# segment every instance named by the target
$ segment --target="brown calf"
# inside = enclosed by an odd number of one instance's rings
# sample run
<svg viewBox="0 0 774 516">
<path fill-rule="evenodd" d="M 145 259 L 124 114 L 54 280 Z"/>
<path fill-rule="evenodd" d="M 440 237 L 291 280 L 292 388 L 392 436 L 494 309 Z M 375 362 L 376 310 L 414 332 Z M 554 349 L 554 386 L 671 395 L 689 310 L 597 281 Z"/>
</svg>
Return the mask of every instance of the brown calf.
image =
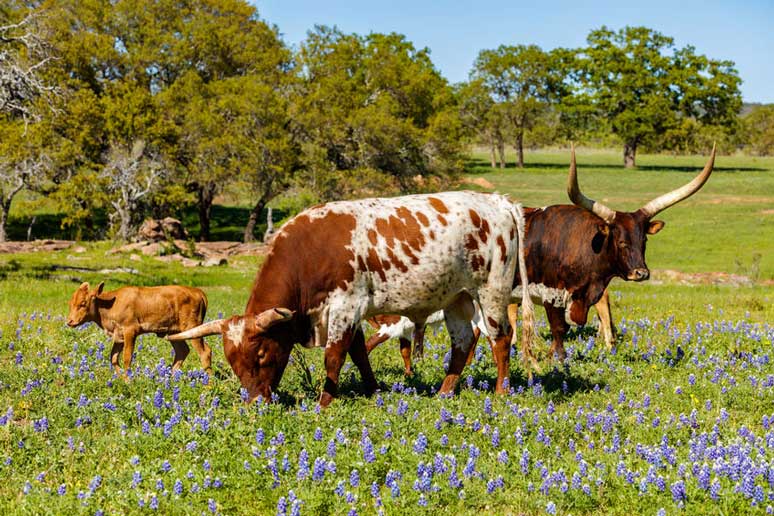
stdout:
<svg viewBox="0 0 774 516">
<path fill-rule="evenodd" d="M 160 337 L 194 328 L 202 323 L 205 316 L 207 305 L 206 295 L 200 289 L 182 286 L 124 287 L 117 290 L 103 293 L 103 282 L 90 292 L 88 283 L 84 282 L 74 293 L 69 303 L 68 326 L 75 327 L 87 322 L 94 322 L 112 337 L 111 363 L 118 374 L 122 372 L 118 364 L 119 353 L 123 350 L 123 365 L 126 370 L 130 369 L 135 340 L 139 334 L 154 333 Z M 211 350 L 201 337 L 190 339 L 200 358 L 203 369 L 211 374 Z M 175 354 L 173 369 L 179 369 L 190 351 L 186 341 L 172 341 Z"/>
</svg>

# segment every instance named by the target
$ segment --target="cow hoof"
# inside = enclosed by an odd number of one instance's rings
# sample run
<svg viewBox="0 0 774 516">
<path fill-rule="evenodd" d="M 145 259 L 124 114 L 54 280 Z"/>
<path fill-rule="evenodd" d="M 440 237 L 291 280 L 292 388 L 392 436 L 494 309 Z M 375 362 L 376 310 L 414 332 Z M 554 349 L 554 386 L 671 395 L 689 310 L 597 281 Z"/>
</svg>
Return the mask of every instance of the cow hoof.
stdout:
<svg viewBox="0 0 774 516">
<path fill-rule="evenodd" d="M 330 405 L 334 398 L 331 394 L 327 392 L 323 392 L 320 399 L 319 404 L 321 408 L 326 408 Z"/>
<path fill-rule="evenodd" d="M 409 378 L 414 376 L 414 374 L 412 370 L 405 370 L 404 373 L 404 377 Z"/>
</svg>

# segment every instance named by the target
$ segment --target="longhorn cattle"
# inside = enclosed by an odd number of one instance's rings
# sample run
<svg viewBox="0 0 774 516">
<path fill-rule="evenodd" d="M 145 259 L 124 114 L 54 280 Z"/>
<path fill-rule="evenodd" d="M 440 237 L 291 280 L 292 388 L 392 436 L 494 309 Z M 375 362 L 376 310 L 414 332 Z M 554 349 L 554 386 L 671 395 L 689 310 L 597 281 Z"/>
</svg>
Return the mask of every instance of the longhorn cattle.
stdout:
<svg viewBox="0 0 774 516">
<path fill-rule="evenodd" d="M 196 327 L 202 323 L 207 309 L 207 297 L 200 289 L 181 286 L 133 287 L 123 287 L 113 291 L 103 292 L 104 282 L 90 291 L 88 283 L 83 282 L 71 297 L 67 324 L 72 328 L 87 322 L 94 322 L 113 338 L 111 362 L 116 372 L 120 374 L 119 356 L 123 350 L 123 364 L 125 371 L 130 369 L 135 340 L 139 334 L 154 333 L 161 337 Z M 193 338 L 192 343 L 200 358 L 202 368 L 211 374 L 211 349 L 201 338 Z M 175 352 L 173 369 L 179 369 L 190 351 L 185 341 L 175 341 L 173 347 Z"/>
<path fill-rule="evenodd" d="M 696 193 L 710 177 L 714 166 L 715 146 L 704 168 L 693 180 L 679 188 L 655 198 L 636 211 L 630 212 L 617 211 L 586 197 L 578 185 L 575 153 L 572 149 L 567 191 L 573 205 L 557 205 L 536 209 L 525 209 L 527 275 L 531 284 L 530 292 L 543 299 L 552 333 L 551 356 L 555 353 L 562 361 L 565 356 L 563 340 L 571 324 L 586 324 L 589 308 L 599 302 L 610 281 L 615 277 L 630 281 L 645 281 L 651 275 L 645 261 L 647 236 L 657 234 L 666 224 L 662 221 L 653 219 L 658 213 Z M 600 312 L 600 318 L 609 316 L 609 307 L 605 315 Z M 515 286 L 520 283 L 516 277 Z"/>
<path fill-rule="evenodd" d="M 616 276 L 628 281 L 642 281 L 648 279 L 650 273 L 645 262 L 646 236 L 658 233 L 666 225 L 663 221 L 651 220 L 656 214 L 692 195 L 702 187 L 709 177 L 714 165 L 715 147 L 704 169 L 688 184 L 653 200 L 635 212 L 615 211 L 584 196 L 578 186 L 575 153 L 573 148 L 568 179 L 568 194 L 574 205 L 555 205 L 542 208 L 524 208 L 526 235 L 525 249 L 530 298 L 545 307 L 552 334 L 551 357 L 555 352 L 562 361 L 565 356 L 563 341 L 571 325 L 582 325 L 586 323 L 590 306 L 595 305 L 600 319 L 600 333 L 610 350 L 614 339 L 615 329 L 610 312 L 607 288 L 611 280 Z M 406 374 L 410 374 L 411 364 L 407 348 L 415 325 L 409 320 L 388 320 L 392 327 L 401 329 L 401 348 Z M 391 337 L 383 324 L 369 340 L 368 352 Z M 523 296 L 520 278 L 515 276 L 512 301 L 520 302 Z M 424 337 L 424 330 L 413 333 L 415 350 L 420 346 Z M 537 364 L 530 351 L 523 349 L 526 353 L 525 358 L 537 369 Z M 516 314 L 515 310 L 509 310 L 509 314 Z M 515 328 L 515 319 L 510 322 Z"/>
<path fill-rule="evenodd" d="M 517 263 L 521 277 L 526 277 L 523 256 L 523 216 L 521 207 L 504 196 L 471 192 L 449 192 L 436 194 L 337 202 L 310 208 L 289 221 L 278 233 L 253 288 L 244 315 L 209 323 L 168 338 L 173 341 L 221 333 L 226 357 L 252 401 L 261 395 L 265 401 L 278 385 L 294 344 L 325 347 L 326 380 L 319 404 L 326 407 L 337 393 L 339 374 L 348 352 L 360 372 L 368 392 L 378 388 L 365 349 L 360 320 L 379 314 L 405 315 L 423 323 L 431 313 L 444 308 L 446 324 L 452 339 L 452 359 L 440 392 L 452 392 L 463 369 L 472 337 L 471 321 L 475 300 L 480 306 L 498 358 L 497 392 L 503 392 L 503 381 L 507 374 L 510 343 L 507 310 Z M 524 305 L 522 346 L 529 347 L 533 331 L 531 302 Z"/>
</svg>

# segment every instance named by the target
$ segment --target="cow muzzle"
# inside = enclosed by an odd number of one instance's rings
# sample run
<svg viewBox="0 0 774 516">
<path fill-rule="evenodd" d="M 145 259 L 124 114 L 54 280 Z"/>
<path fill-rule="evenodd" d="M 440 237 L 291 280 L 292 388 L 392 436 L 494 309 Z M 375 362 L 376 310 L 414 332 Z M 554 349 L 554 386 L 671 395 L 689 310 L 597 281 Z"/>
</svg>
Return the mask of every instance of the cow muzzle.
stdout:
<svg viewBox="0 0 774 516">
<path fill-rule="evenodd" d="M 627 281 L 644 281 L 648 279 L 650 274 L 648 268 L 638 268 L 631 271 L 627 276 Z"/>
<path fill-rule="evenodd" d="M 73 328 L 78 326 L 79 325 L 76 321 L 70 320 L 68 320 L 66 324 L 70 327 Z"/>
</svg>

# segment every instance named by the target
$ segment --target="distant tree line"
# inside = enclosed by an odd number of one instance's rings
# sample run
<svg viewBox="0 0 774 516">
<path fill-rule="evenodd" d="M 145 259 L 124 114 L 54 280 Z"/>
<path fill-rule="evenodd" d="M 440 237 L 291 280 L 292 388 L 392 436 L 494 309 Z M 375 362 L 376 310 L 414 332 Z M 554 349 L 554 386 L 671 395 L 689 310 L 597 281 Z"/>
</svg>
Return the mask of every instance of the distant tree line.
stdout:
<svg viewBox="0 0 774 516">
<path fill-rule="evenodd" d="M 260 19 L 255 8 L 243 0 L 47 0 L 40 2 L 10 1 L 0 6 L 0 241 L 4 240 L 7 219 L 13 197 L 24 189 L 52 198 L 83 238 L 100 235 L 92 216 L 97 209 L 108 213 L 113 236 L 129 240 L 144 217 L 176 213 L 183 206 L 197 206 L 202 240 L 209 239 L 213 203 L 218 195 L 235 185 L 250 196 L 251 207 L 243 238 L 251 241 L 260 215 L 270 202 L 291 193 L 305 204 L 344 198 L 441 188 L 461 171 L 470 144 L 489 147 L 493 165 L 504 166 L 506 144 L 517 148 L 519 166 L 523 166 L 525 149 L 575 140 L 600 145 L 623 144 L 625 166 L 634 166 L 637 149 L 701 152 L 716 139 L 726 151 L 741 148 L 760 154 L 774 153 L 774 108 L 762 105 L 740 118 L 739 77 L 732 63 L 699 56 L 692 47 L 675 48 L 672 39 L 644 27 L 629 27 L 617 32 L 604 28 L 590 32 L 587 48 L 545 51 L 534 45 L 505 46 L 479 52 L 467 83 L 452 85 L 435 68 L 428 49 L 418 49 L 401 34 L 347 34 L 330 27 L 315 26 L 296 50 L 283 43 L 277 28 Z"/>
</svg>

